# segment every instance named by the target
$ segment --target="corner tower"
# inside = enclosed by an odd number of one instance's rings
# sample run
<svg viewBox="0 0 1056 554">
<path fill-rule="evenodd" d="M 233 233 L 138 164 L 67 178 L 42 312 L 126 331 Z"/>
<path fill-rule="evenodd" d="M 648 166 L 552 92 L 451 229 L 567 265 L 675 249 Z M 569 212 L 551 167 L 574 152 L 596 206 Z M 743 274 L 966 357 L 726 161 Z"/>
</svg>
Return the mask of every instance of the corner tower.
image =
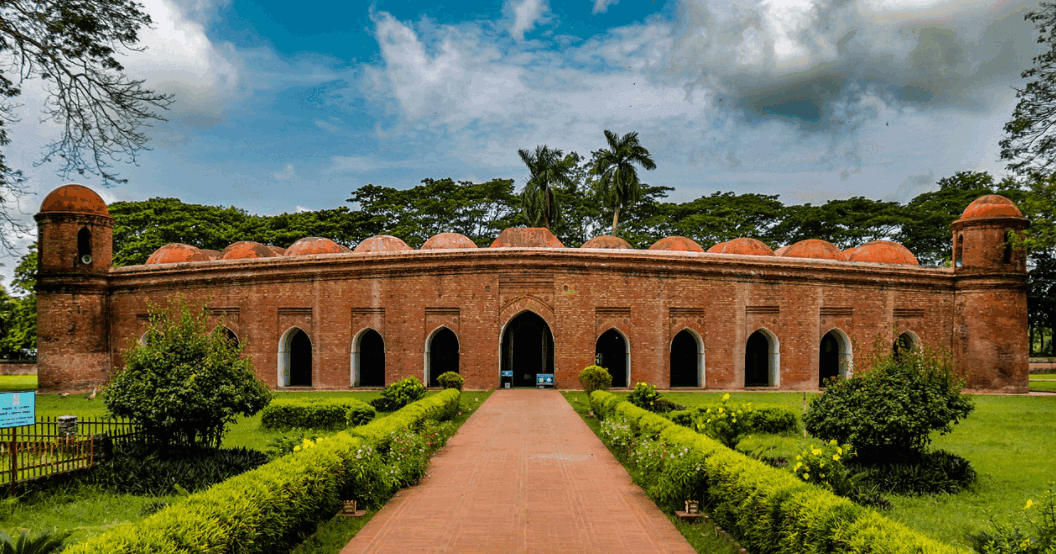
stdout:
<svg viewBox="0 0 1056 554">
<path fill-rule="evenodd" d="M 953 237 L 953 260 L 956 288 L 953 336 L 954 361 L 957 368 L 965 372 L 968 388 L 985 388 L 1025 393 L 1028 389 L 1029 349 L 1026 289 L 1026 253 L 1009 238 L 1029 227 L 1029 222 L 1009 199 L 998 195 L 986 195 L 972 202 L 952 225 Z"/>
<path fill-rule="evenodd" d="M 107 276 L 112 262 L 112 221 L 105 203 L 97 193 L 82 185 L 70 184 L 54 190 L 45 198 L 35 219 L 38 226 L 38 273 L 36 290 L 38 295 L 38 353 L 37 362 L 39 386 L 43 389 L 80 389 L 105 383 L 109 375 L 110 364 L 108 288 Z"/>
</svg>

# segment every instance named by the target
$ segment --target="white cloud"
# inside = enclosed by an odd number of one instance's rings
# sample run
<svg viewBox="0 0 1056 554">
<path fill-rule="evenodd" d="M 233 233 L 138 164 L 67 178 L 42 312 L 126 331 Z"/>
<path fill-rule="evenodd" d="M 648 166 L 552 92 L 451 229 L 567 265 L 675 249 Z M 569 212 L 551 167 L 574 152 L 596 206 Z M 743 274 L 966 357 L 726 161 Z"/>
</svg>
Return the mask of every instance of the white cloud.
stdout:
<svg viewBox="0 0 1056 554">
<path fill-rule="evenodd" d="M 620 0 L 595 0 L 593 10 L 593 14 L 604 13 L 607 11 L 609 6 L 616 4 Z"/>
<path fill-rule="evenodd" d="M 286 164 L 281 171 L 272 173 L 272 178 L 279 180 L 288 180 L 296 177 L 295 168 L 293 164 Z"/>
<path fill-rule="evenodd" d="M 514 15 L 514 20 L 510 28 L 510 34 L 518 40 L 523 40 L 525 32 L 530 30 L 538 23 L 545 22 L 548 9 L 547 0 L 522 0 L 518 3 L 511 2 L 507 4 L 512 10 Z"/>
<path fill-rule="evenodd" d="M 314 120 L 313 123 L 319 128 L 325 131 L 330 132 L 336 132 L 340 130 L 340 127 L 332 123 L 326 121 L 320 120 Z"/>
<path fill-rule="evenodd" d="M 332 165 L 332 169 L 339 171 L 364 172 L 376 170 L 380 167 L 375 161 L 369 158 L 360 156 L 333 156 L 331 159 Z"/>
</svg>

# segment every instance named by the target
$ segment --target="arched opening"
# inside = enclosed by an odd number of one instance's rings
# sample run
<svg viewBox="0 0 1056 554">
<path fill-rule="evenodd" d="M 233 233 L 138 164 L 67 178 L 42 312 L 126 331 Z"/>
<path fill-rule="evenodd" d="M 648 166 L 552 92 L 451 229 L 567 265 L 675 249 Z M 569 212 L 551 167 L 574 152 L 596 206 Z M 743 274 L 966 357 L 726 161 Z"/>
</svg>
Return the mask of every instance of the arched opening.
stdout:
<svg viewBox="0 0 1056 554">
<path fill-rule="evenodd" d="M 435 332 L 428 342 L 426 353 L 428 374 L 427 378 L 428 386 L 439 387 L 438 377 L 444 373 L 449 372 L 459 373 L 459 342 L 454 332 L 445 327 Z"/>
<path fill-rule="evenodd" d="M 832 329 L 823 336 L 820 347 L 819 364 L 819 387 L 825 387 L 830 379 L 845 379 L 849 377 L 852 369 L 852 362 L 851 344 L 848 337 L 840 329 Z"/>
<path fill-rule="evenodd" d="M 236 334 L 229 328 L 223 326 L 222 333 L 224 337 L 232 346 L 237 348 L 241 344 Z"/>
<path fill-rule="evenodd" d="M 553 336 L 547 323 L 537 314 L 528 311 L 519 315 L 510 321 L 503 333 L 501 351 L 502 371 L 512 371 L 512 386 L 523 387 L 533 387 L 536 383 L 536 375 L 540 373 L 554 374 L 554 349 Z"/>
<path fill-rule="evenodd" d="M 775 336 L 763 329 L 759 329 L 750 335 L 746 343 L 744 373 L 746 387 L 760 387 L 779 386 L 780 366 L 780 358 L 778 342 Z"/>
<path fill-rule="evenodd" d="M 900 360 L 904 354 L 918 349 L 919 345 L 919 339 L 914 333 L 907 331 L 900 334 L 893 343 L 893 355 L 896 360 Z"/>
<path fill-rule="evenodd" d="M 612 387 L 627 387 L 629 382 L 629 374 L 630 356 L 628 343 L 620 332 L 614 329 L 609 329 L 598 338 L 596 342 L 595 364 L 607 369 L 612 377 Z"/>
<path fill-rule="evenodd" d="M 77 234 L 78 253 L 76 263 L 85 264 L 91 263 L 91 256 L 92 252 L 91 243 L 91 233 L 87 227 L 82 227 Z"/>
<path fill-rule="evenodd" d="M 1004 246 L 1003 255 L 1003 264 L 1010 264 L 1012 261 L 1012 255 L 1013 251 L 1012 244 L 1013 238 L 1013 234 L 1010 230 L 1006 235 Z"/>
<path fill-rule="evenodd" d="M 307 334 L 302 330 L 295 327 L 286 332 L 280 343 L 279 360 L 279 386 L 300 387 L 312 387 L 312 344 Z"/>
<path fill-rule="evenodd" d="M 383 387 L 385 383 L 385 351 L 384 342 L 380 333 L 372 329 L 368 329 L 362 332 L 354 343 L 355 349 L 352 356 L 354 361 L 353 376 L 353 382 L 354 386 L 373 387 Z"/>
<path fill-rule="evenodd" d="M 682 330 L 674 338 L 671 344 L 670 359 L 670 387 L 701 387 L 701 350 L 696 336 L 687 330 Z"/>
</svg>

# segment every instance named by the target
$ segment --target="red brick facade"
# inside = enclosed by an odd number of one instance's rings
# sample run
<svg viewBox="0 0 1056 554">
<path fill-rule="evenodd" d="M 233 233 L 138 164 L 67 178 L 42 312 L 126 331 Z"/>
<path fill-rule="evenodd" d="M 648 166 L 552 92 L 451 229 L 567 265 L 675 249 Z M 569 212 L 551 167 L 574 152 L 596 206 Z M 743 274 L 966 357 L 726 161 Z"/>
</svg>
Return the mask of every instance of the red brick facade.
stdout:
<svg viewBox="0 0 1056 554">
<path fill-rule="evenodd" d="M 670 385 L 672 361 L 685 372 L 678 377 L 705 388 L 735 389 L 762 377 L 770 387 L 785 390 L 817 389 L 826 356 L 838 356 L 841 374 L 867 358 L 877 343 L 888 349 L 900 334 L 915 342 L 950 351 L 972 388 L 1027 392 L 1028 357 L 1024 259 L 1022 251 L 1005 252 L 1005 233 L 1025 228 L 1024 218 L 978 216 L 957 221 L 953 232 L 961 239 L 959 267 L 946 268 L 802 258 L 721 254 L 692 251 L 524 247 L 399 250 L 169 263 L 110 268 L 112 220 L 105 214 L 45 211 L 37 215 L 41 241 L 38 374 L 42 388 L 82 388 L 101 383 L 122 363 L 121 351 L 144 333 L 150 304 L 163 305 L 176 293 L 207 306 L 243 343 L 261 378 L 277 389 L 300 379 L 316 389 L 349 389 L 383 363 L 385 384 L 412 374 L 427 381 L 431 364 L 455 364 L 469 388 L 496 388 L 503 368 L 523 373 L 551 355 L 558 388 L 578 388 L 577 372 L 595 361 L 597 340 L 608 330 L 616 329 L 629 353 L 615 364 L 628 372 L 616 380 Z M 433 353 L 431 343 L 443 327 L 457 336 L 457 352 Z M 80 263 L 77 236 L 85 228 L 91 235 L 91 263 Z M 839 350 L 827 354 L 823 338 L 832 330 Z M 534 313 L 546 324 L 525 325 L 524 312 Z M 671 352 L 676 335 L 685 330 L 692 336 Z M 363 340 L 370 328 L 382 336 L 379 343 Z M 534 335 L 540 328 L 552 334 L 545 341 Z M 745 352 L 750 344 L 761 345 L 765 352 Z M 766 340 L 748 338 L 761 329 Z"/>
</svg>

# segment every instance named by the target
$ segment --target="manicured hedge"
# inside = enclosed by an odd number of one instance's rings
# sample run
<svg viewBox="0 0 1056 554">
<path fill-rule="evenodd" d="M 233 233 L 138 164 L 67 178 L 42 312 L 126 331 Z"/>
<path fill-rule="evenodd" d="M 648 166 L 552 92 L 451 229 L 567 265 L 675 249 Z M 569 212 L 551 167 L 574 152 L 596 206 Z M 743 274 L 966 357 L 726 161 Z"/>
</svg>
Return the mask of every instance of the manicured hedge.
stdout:
<svg viewBox="0 0 1056 554">
<path fill-rule="evenodd" d="M 770 407 L 755 407 L 747 413 L 746 419 L 750 433 L 761 433 L 785 435 L 794 434 L 801 429 L 799 418 L 794 411 L 786 407 L 774 406 Z M 709 408 L 714 408 L 716 406 L 698 406 L 690 409 L 669 412 L 667 416 L 674 423 L 687 427 L 691 427 L 696 416 Z"/>
<path fill-rule="evenodd" d="M 780 553 L 796 554 L 809 553 L 930 554 L 962 553 L 967 551 L 928 538 L 871 510 L 856 505 L 825 490 L 803 482 L 787 471 L 774 468 L 729 449 L 713 439 L 676 424 L 667 419 L 632 405 L 616 395 L 597 390 L 590 397 L 593 411 L 601 417 L 622 417 L 643 434 L 651 436 L 679 450 L 684 449 L 702 457 L 701 472 L 685 486 L 704 491 L 703 504 L 717 523 L 732 533 L 749 551 L 757 554 Z"/>
<path fill-rule="evenodd" d="M 334 430 L 356 425 L 363 425 L 373 420 L 377 412 L 373 407 L 364 402 L 354 399 L 326 399 L 280 398 L 274 400 L 261 411 L 261 426 L 268 429 L 289 429 L 293 428 Z"/>
<path fill-rule="evenodd" d="M 195 494 L 137 523 L 118 526 L 65 550 L 65 554 L 158 553 L 207 553 L 260 554 L 288 550 L 291 541 L 301 531 L 310 529 L 318 520 L 331 516 L 339 509 L 341 500 L 350 498 L 353 493 L 350 486 L 356 476 L 360 451 L 369 445 L 365 436 L 385 435 L 416 424 L 427 418 L 452 414 L 457 411 L 460 391 L 449 389 L 416 402 L 388 416 L 355 429 L 337 434 L 320 441 L 313 447 L 300 450 Z"/>
</svg>

